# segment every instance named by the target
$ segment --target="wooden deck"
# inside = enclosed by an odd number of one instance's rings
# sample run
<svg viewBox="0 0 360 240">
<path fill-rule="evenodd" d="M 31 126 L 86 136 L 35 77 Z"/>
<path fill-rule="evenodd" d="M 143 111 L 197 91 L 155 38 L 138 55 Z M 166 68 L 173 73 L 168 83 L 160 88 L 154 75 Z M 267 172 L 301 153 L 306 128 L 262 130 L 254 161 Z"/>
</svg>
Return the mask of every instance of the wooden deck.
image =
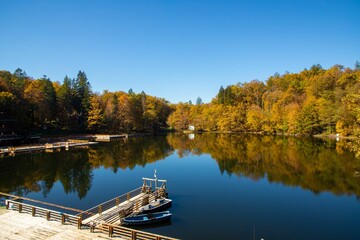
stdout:
<svg viewBox="0 0 360 240">
<path fill-rule="evenodd" d="M 64 240 L 71 240 L 76 239 L 89 240 L 112 239 L 100 231 L 96 231 L 93 233 L 88 230 L 80 230 L 70 225 L 64 225 L 57 221 L 48 221 L 44 218 L 38 217 L 33 217 L 29 214 L 20 214 L 15 211 L 7 210 L 4 208 L 0 208 L 0 233 L 1 239 L 13 240 L 26 240 L 30 239 L 47 240 L 61 239 Z M 126 238 L 116 238 L 121 240 Z"/>
<path fill-rule="evenodd" d="M 117 239 L 146 240 L 176 240 L 173 238 L 141 231 L 121 226 L 121 218 L 129 215 L 136 214 L 141 207 L 158 197 L 164 197 L 166 193 L 166 180 L 163 180 L 143 178 L 143 186 L 139 188 L 114 198 L 98 205 L 90 209 L 83 211 L 76 209 L 43 202 L 9 194 L 0 192 L 0 195 L 13 198 L 5 201 L 6 207 L 6 211 L 9 216 L 4 219 L 0 218 L 0 237 L 6 236 L 6 239 L 98 239 L 96 238 L 109 239 L 102 235 L 97 236 L 83 235 L 79 233 L 86 229 L 90 230 L 90 234 L 94 234 L 105 233 L 109 238 L 116 237 Z M 38 223 L 34 223 L 38 221 L 27 220 L 28 225 L 23 222 L 22 216 L 31 216 L 35 219 L 43 219 Z M 149 180 L 155 182 L 155 190 L 152 191 L 152 183 L 146 184 Z M 41 207 L 37 206 L 31 202 L 49 206 L 49 208 Z M 56 227 L 52 228 L 53 226 L 52 222 L 56 222 Z M 158 182 L 162 183 L 161 187 L 157 187 Z M 72 226 L 73 230 L 68 230 L 68 226 Z M 56 210 L 50 208 L 56 208 Z"/>
</svg>

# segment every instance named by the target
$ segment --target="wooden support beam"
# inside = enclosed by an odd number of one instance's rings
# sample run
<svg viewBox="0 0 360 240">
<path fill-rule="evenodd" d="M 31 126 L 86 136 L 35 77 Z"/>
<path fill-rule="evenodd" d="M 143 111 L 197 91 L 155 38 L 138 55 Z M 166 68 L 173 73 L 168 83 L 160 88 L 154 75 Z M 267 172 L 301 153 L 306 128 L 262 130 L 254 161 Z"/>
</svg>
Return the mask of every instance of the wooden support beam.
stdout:
<svg viewBox="0 0 360 240">
<path fill-rule="evenodd" d="M 50 211 L 47 211 L 46 214 L 46 218 L 49 222 L 50 218 Z"/>
<path fill-rule="evenodd" d="M 18 210 L 20 214 L 22 210 L 22 204 L 19 203 L 18 208 L 19 206 Z"/>
</svg>

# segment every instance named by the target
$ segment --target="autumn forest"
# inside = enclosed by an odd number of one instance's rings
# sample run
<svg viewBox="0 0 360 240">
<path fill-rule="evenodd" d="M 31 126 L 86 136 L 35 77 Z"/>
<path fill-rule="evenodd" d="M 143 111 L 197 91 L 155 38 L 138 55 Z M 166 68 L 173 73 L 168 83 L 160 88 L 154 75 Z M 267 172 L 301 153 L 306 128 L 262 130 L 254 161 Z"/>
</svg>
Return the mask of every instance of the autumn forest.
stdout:
<svg viewBox="0 0 360 240">
<path fill-rule="evenodd" d="M 101 93 L 93 92 L 85 72 L 80 71 L 75 78 L 65 77 L 62 83 L 52 81 L 45 76 L 39 79 L 34 79 L 26 74 L 21 68 L 12 73 L 0 70 L 0 117 L 15 120 L 18 127 L 27 131 L 39 129 L 52 129 L 60 131 L 101 132 L 156 132 L 164 130 L 187 130 L 191 124 L 199 131 L 218 132 L 258 132 L 272 134 L 301 134 L 308 135 L 337 133 L 343 136 L 360 136 L 360 65 L 358 61 L 353 68 L 346 68 L 340 65 L 336 65 L 326 70 L 318 64 L 297 73 L 275 74 L 263 82 L 257 80 L 221 87 L 210 103 L 203 103 L 200 97 L 194 104 L 190 102 L 173 104 L 162 98 L 148 95 L 144 92 L 135 93 L 131 89 L 127 92 L 120 91 L 112 92 L 106 90 Z"/>
</svg>

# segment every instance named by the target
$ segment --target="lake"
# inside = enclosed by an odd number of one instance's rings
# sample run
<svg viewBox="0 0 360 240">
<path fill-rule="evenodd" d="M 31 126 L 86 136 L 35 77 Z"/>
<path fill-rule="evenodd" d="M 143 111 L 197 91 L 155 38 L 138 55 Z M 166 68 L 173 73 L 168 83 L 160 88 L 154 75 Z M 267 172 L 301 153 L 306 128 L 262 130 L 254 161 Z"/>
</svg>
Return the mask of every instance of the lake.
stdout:
<svg viewBox="0 0 360 240">
<path fill-rule="evenodd" d="M 0 159 L 0 191 L 85 210 L 109 199 L 141 186 L 143 177 L 152 177 L 156 168 L 158 179 L 166 179 L 169 196 L 173 200 L 171 224 L 142 229 L 147 231 L 183 239 L 311 239 L 360 239 L 360 159 L 356 159 L 346 148 L 347 140 L 342 140 L 272 136 L 225 134 L 170 134 L 126 139 L 119 141 L 99 144 L 93 147 L 50 153 L 37 153 Z"/>
</svg>

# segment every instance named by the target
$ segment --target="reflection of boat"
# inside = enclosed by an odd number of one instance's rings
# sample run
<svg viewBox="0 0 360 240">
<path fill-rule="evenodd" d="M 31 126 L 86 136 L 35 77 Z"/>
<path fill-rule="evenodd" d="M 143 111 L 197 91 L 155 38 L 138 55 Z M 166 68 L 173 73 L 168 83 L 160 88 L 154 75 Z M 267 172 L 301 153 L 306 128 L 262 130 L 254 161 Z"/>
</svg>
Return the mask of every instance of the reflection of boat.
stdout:
<svg viewBox="0 0 360 240">
<path fill-rule="evenodd" d="M 143 213 L 147 213 L 156 212 L 162 210 L 164 210 L 171 207 L 172 203 L 172 200 L 170 199 L 164 198 L 162 199 L 158 199 L 146 205 L 141 208 L 140 207 L 140 212 Z"/>
<path fill-rule="evenodd" d="M 160 228 L 166 226 L 171 226 L 172 224 L 172 222 L 170 221 L 165 221 L 161 222 L 157 222 L 152 224 L 150 223 L 151 224 L 141 225 L 131 225 L 131 228 L 138 229 L 143 229 Z"/>
<path fill-rule="evenodd" d="M 168 221 L 171 219 L 172 215 L 169 211 L 163 211 L 165 212 L 150 213 L 146 214 L 142 214 L 129 217 L 124 217 L 126 218 L 122 219 L 122 223 L 125 225 L 142 225 L 151 224 L 159 222 Z"/>
</svg>

